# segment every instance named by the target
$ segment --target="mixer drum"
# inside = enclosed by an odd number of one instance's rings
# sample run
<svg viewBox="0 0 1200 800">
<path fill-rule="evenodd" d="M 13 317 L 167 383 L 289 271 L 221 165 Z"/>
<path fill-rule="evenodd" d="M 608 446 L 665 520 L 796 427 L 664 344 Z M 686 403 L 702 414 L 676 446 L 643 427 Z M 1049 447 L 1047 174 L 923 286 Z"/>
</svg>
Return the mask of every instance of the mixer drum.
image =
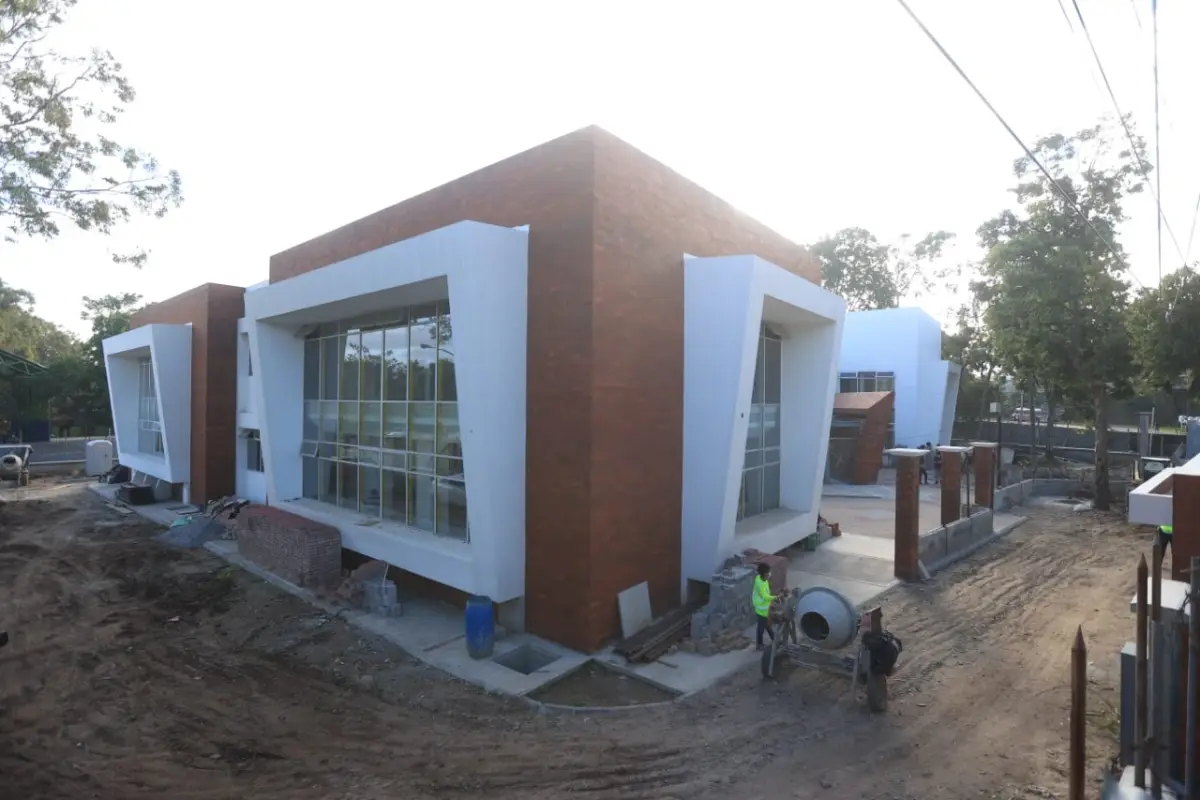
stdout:
<svg viewBox="0 0 1200 800">
<path fill-rule="evenodd" d="M 847 598 L 834 590 L 822 587 L 815 587 L 801 592 L 795 600 L 795 618 L 799 634 L 811 645 L 824 650 L 836 650 L 850 645 L 858 635 L 861 624 L 861 616 Z"/>
<path fill-rule="evenodd" d="M 10 453 L 3 456 L 0 460 L 0 472 L 16 475 L 21 471 L 23 464 L 22 460 L 19 456 Z"/>
</svg>

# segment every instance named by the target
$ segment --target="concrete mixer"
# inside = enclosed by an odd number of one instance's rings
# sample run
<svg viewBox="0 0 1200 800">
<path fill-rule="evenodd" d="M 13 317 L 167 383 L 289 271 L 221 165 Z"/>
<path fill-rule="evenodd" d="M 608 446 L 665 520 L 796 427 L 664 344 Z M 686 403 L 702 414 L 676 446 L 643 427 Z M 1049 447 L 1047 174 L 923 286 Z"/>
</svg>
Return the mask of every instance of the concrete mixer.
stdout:
<svg viewBox="0 0 1200 800">
<path fill-rule="evenodd" d="M 846 676 L 852 690 L 865 685 L 867 702 L 872 711 L 884 711 L 887 700 L 887 678 L 894 670 L 902 649 L 901 641 L 883 628 L 881 609 L 877 607 L 865 613 L 859 613 L 848 599 L 836 591 L 823 587 L 815 587 L 802 591 L 794 589 L 780 599 L 772 614 L 775 634 L 770 646 L 764 649 L 761 664 L 764 678 L 774 678 L 778 659 L 786 659 L 796 665 L 833 671 Z"/>
<path fill-rule="evenodd" d="M 0 445 L 0 481 L 7 480 L 15 481 L 18 486 L 28 486 L 30 478 L 30 471 L 29 466 L 33 449 L 30 445 Z"/>
</svg>

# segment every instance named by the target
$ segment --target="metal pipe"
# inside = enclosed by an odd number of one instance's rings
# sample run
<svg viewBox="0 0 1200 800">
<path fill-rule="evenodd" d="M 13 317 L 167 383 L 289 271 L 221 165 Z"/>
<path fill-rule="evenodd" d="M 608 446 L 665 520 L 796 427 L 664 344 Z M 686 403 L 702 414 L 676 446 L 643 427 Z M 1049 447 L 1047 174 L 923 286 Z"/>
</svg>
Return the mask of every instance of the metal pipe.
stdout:
<svg viewBox="0 0 1200 800">
<path fill-rule="evenodd" d="M 1188 606 L 1188 669 L 1185 753 L 1185 798 L 1196 798 L 1198 779 L 1196 764 L 1197 752 L 1197 702 L 1200 697 L 1200 615 L 1195 607 L 1196 598 L 1200 595 L 1200 557 L 1192 556 L 1190 560 L 1190 588 Z"/>
<path fill-rule="evenodd" d="M 1070 722 L 1069 779 L 1068 800 L 1084 800 L 1084 792 L 1086 764 L 1085 750 L 1086 720 L 1087 649 L 1080 625 L 1071 652 L 1071 699 Z"/>
<path fill-rule="evenodd" d="M 1143 554 L 1137 568 L 1136 646 L 1135 657 L 1134 774 L 1134 786 L 1145 789 L 1145 774 L 1148 761 L 1148 750 L 1146 746 L 1148 727 L 1148 670 L 1147 647 L 1148 605 L 1148 567 Z"/>
<path fill-rule="evenodd" d="M 1163 760 L 1165 741 L 1165 722 L 1166 710 L 1164 701 L 1166 673 L 1162 643 L 1161 616 L 1163 547 L 1159 540 L 1154 545 L 1151 576 L 1151 644 L 1154 654 L 1151 660 L 1151 708 L 1150 717 L 1153 721 L 1148 743 L 1151 768 L 1151 795 L 1156 798 L 1162 798 L 1162 781 L 1165 770 Z"/>
</svg>

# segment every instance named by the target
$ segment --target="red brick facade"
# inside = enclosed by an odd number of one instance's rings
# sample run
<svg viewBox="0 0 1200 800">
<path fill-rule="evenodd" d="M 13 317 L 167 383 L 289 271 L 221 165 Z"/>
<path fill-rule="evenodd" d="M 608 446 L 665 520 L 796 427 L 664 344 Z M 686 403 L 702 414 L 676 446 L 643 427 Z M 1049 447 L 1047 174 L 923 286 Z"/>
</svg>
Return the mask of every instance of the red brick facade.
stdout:
<svg viewBox="0 0 1200 800">
<path fill-rule="evenodd" d="M 237 322 L 244 314 L 244 288 L 219 284 L 205 284 L 166 300 L 146 307 L 133 316 L 131 328 L 151 324 L 192 324 L 191 501 L 199 505 L 235 492 L 235 469 L 237 405 Z"/>
<path fill-rule="evenodd" d="M 888 447 L 889 431 L 894 409 L 894 392 L 865 392 L 860 393 L 841 393 L 835 396 L 834 407 L 834 418 L 860 420 L 853 452 L 854 461 L 851 483 L 861 485 L 876 484 L 882 465 L 884 450 Z"/>
</svg>

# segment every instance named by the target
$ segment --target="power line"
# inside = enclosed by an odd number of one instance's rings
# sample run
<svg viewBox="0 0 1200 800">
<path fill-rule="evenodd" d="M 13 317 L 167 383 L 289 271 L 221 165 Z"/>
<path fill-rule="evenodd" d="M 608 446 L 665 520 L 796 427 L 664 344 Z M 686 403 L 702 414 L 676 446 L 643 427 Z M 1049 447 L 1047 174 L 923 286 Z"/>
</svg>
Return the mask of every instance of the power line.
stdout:
<svg viewBox="0 0 1200 800">
<path fill-rule="evenodd" d="M 1077 0 L 1071 0 L 1071 2 L 1105 87 L 1113 105 L 1132 150 L 1145 176 L 1151 171 L 1142 154 L 1142 148 L 1139 148 L 1126 118 L 1117 100 L 1103 64 Z M 1163 211 L 1159 193 L 1147 179 L 1147 184 L 1155 204 L 1158 217 L 1158 226 L 1159 248 L 1158 253 L 1159 277 L 1161 281 L 1162 261 L 1162 228 L 1165 227 L 1181 260 L 1186 261 L 1183 251 Z M 1160 171 L 1156 170 L 1156 177 L 1160 176 Z M 1157 140 L 1157 120 L 1156 122 L 1156 142 Z"/>
<path fill-rule="evenodd" d="M 1142 23 L 1137 8 L 1137 0 L 1130 0 L 1133 13 L 1139 30 L 1142 30 Z"/>
<path fill-rule="evenodd" d="M 1184 265 L 1186 267 L 1189 261 L 1197 223 L 1197 219 L 1200 214 L 1200 194 L 1198 194 L 1194 210 L 1189 234 L 1187 247 L 1185 252 Z"/>
<path fill-rule="evenodd" d="M 1155 161 L 1158 168 L 1155 174 L 1158 193 L 1161 197 L 1161 187 L 1162 167 L 1160 141 L 1159 65 L 1158 50 L 1158 19 L 1157 12 L 1158 4 L 1157 0 L 1152 0 L 1153 56 L 1154 101 L 1155 137 Z M 1158 257 L 1159 281 L 1161 284 L 1162 272 L 1162 230 L 1163 220 L 1160 207 L 1160 213 L 1158 219 Z"/>
<path fill-rule="evenodd" d="M 1117 250 L 1097 228 L 1075 201 L 1062 187 L 971 79 L 935 36 L 915 13 L 905 0 L 896 0 L 927 37 L 979 98 L 1047 179 L 1055 189 L 1108 249 L 1120 265 L 1124 261 Z M 1129 275 L 1141 286 L 1145 287 L 1131 270 Z"/>
<path fill-rule="evenodd" d="M 1074 28 L 1069 15 L 1062 0 L 1057 0 L 1059 8 L 1063 15 L 1065 21 L 1072 33 L 1074 32 Z"/>
</svg>

